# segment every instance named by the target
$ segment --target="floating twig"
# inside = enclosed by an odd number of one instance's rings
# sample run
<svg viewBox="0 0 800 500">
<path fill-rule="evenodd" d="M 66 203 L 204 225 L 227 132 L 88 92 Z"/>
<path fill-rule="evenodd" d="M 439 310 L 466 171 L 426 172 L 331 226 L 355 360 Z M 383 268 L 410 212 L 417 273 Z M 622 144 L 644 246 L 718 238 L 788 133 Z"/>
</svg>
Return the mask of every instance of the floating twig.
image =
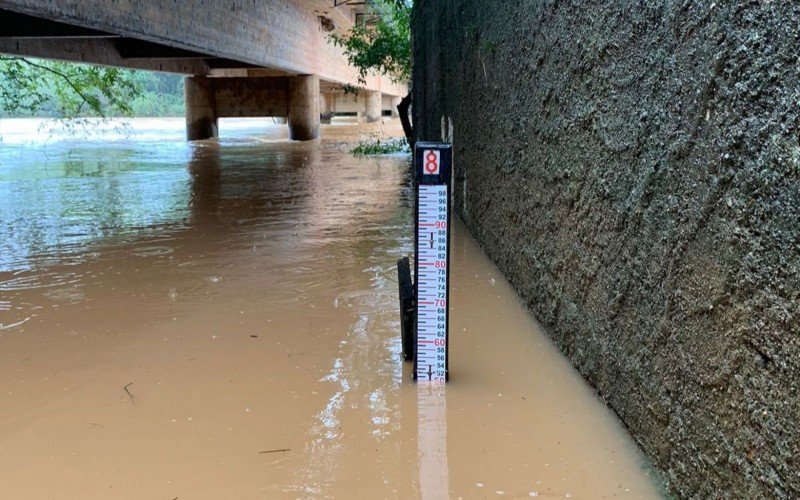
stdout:
<svg viewBox="0 0 800 500">
<path fill-rule="evenodd" d="M 275 449 L 271 450 L 259 451 L 259 454 L 265 454 L 278 453 L 291 451 L 291 449 L 287 449 Z"/>
<path fill-rule="evenodd" d="M 133 382 L 131 382 L 126 385 L 123 388 L 129 397 L 132 403 L 135 403 L 135 396 L 130 392 L 128 388 L 133 385 Z"/>
<path fill-rule="evenodd" d="M 0 330 L 7 330 L 21 325 L 25 323 L 31 319 L 32 318 L 28 317 L 23 320 L 11 324 L 5 325 L 1 323 L 0 324 Z"/>
</svg>

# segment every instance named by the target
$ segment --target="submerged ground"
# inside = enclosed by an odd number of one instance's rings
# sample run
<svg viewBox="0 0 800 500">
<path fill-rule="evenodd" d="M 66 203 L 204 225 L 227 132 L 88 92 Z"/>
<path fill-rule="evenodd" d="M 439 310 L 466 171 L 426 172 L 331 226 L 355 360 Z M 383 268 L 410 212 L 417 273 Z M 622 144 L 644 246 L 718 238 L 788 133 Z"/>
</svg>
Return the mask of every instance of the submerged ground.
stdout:
<svg viewBox="0 0 800 500">
<path fill-rule="evenodd" d="M 326 127 L 322 143 L 288 144 L 283 128 L 250 121 L 224 121 L 220 142 L 184 143 L 181 120 L 136 120 L 125 134 L 107 130 L 81 140 L 38 134 L 38 121 L 0 121 L 0 369 L 0 485 L 7 498 L 385 498 L 499 497 L 658 498 L 659 489 L 636 448 L 616 419 L 546 338 L 506 282 L 460 225 L 456 228 L 452 259 L 452 379 L 442 399 L 422 391 L 410 381 L 410 367 L 401 363 L 394 260 L 411 251 L 411 191 L 407 156 L 354 159 L 345 143 L 370 133 L 399 133 L 396 123 L 381 132 L 345 125 Z"/>
</svg>

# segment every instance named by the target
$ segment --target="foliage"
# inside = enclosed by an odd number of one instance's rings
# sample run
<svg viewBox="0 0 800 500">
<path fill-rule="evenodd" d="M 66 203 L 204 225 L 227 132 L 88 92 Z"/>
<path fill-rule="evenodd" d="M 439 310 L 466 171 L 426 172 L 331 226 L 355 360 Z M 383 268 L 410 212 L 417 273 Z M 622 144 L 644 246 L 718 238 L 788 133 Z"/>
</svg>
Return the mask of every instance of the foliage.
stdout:
<svg viewBox="0 0 800 500">
<path fill-rule="evenodd" d="M 183 82 L 182 76 L 143 71 L 25 58 L 0 56 L 0 117 L 39 117 L 71 119 L 92 117 L 169 116 L 180 116 L 184 115 Z"/>
<path fill-rule="evenodd" d="M 465 39 L 475 39 L 478 35 L 478 29 L 476 25 L 474 24 L 470 24 L 464 28 L 464 33 Z"/>
<path fill-rule="evenodd" d="M 341 89 L 346 96 L 348 95 L 356 97 L 360 94 L 363 89 L 360 87 L 347 84 L 342 84 Z"/>
<path fill-rule="evenodd" d="M 411 79 L 411 36 L 410 23 L 412 6 L 410 1 L 402 0 L 375 0 L 374 4 L 381 14 L 379 19 L 372 25 L 356 26 L 346 35 L 334 34 L 330 35 L 330 39 L 335 45 L 342 47 L 350 63 L 359 70 L 360 81 L 364 82 L 369 72 L 375 71 L 389 76 L 393 81 L 404 83 Z"/>
<path fill-rule="evenodd" d="M 489 39 L 482 39 L 480 45 L 480 49 L 484 52 L 488 53 L 492 53 L 492 54 L 496 52 L 498 48 L 498 44 L 494 41 Z"/>
<path fill-rule="evenodd" d="M 133 111 L 130 103 L 142 93 L 132 71 L 115 68 L 5 56 L 0 58 L 0 111 L 11 116 L 30 116 L 35 114 L 69 119 L 85 117 L 130 116 Z"/>
<path fill-rule="evenodd" d="M 406 152 L 411 152 L 406 138 L 383 139 L 383 140 L 374 135 L 369 141 L 362 141 L 350 152 L 357 156 L 367 156 L 392 154 Z"/>
</svg>

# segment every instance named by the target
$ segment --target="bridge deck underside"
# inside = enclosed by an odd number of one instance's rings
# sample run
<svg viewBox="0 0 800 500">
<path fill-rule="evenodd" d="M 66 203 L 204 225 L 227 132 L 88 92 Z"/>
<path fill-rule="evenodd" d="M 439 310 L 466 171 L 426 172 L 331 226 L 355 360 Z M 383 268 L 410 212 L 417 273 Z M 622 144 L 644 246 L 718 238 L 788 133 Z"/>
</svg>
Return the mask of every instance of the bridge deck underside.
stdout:
<svg viewBox="0 0 800 500">
<path fill-rule="evenodd" d="M 194 75 L 251 77 L 315 74 L 328 86 L 352 85 L 394 96 L 406 95 L 406 86 L 394 84 L 384 77 L 372 76 L 360 83 L 357 73 L 340 50 L 329 42 L 326 29 L 347 30 L 349 20 L 346 13 L 322 0 L 307 2 L 296 0 L 232 0 L 231 5 L 189 0 L 179 3 L 156 0 L 125 1 L 87 0 L 80 2 L 65 2 L 53 0 L 0 0 L 0 53 Z"/>
</svg>

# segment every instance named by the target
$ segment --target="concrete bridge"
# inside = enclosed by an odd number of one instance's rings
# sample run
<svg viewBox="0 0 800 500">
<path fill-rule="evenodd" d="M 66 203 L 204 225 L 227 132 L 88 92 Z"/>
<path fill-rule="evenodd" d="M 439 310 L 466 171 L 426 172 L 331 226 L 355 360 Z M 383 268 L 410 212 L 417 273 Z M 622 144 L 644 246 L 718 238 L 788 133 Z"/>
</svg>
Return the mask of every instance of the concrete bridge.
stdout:
<svg viewBox="0 0 800 500">
<path fill-rule="evenodd" d="M 0 53 L 184 74 L 186 78 L 187 139 L 196 140 L 217 137 L 219 117 L 250 117 L 267 116 L 288 118 L 291 139 L 306 140 L 318 137 L 320 123 L 329 120 L 335 113 L 347 112 L 367 121 L 378 121 L 384 113 L 396 113 L 396 104 L 407 91 L 405 86 L 392 83 L 387 77 L 371 76 L 359 84 L 357 70 L 349 65 L 341 50 L 326 40 L 331 32 L 347 32 L 365 13 L 363 1 L 329 0 L 11 0 L 0 0 Z M 343 94 L 343 86 L 361 87 L 357 97 Z"/>
</svg>

